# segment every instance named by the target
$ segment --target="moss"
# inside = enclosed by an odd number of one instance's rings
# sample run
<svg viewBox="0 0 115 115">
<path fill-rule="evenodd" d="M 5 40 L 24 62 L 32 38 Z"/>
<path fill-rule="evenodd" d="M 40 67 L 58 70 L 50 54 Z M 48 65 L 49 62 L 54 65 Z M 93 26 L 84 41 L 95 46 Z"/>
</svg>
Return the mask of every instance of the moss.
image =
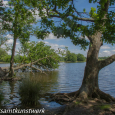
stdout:
<svg viewBox="0 0 115 115">
<path fill-rule="evenodd" d="M 100 105 L 99 108 L 103 110 L 108 109 L 112 108 L 111 107 L 110 105 Z"/>
<path fill-rule="evenodd" d="M 108 110 L 111 108 L 111 105 L 107 105 L 103 104 L 105 105 L 94 105 L 93 108 L 95 109 Z"/>
<path fill-rule="evenodd" d="M 76 101 L 75 104 L 79 105 L 81 103 L 78 101 Z"/>
</svg>

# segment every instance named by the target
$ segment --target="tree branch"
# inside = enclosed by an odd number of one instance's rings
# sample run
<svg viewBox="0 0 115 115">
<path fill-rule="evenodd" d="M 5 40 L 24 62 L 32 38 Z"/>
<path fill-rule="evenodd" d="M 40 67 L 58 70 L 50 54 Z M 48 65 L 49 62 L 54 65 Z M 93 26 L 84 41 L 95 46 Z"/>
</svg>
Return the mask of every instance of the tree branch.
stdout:
<svg viewBox="0 0 115 115">
<path fill-rule="evenodd" d="M 110 64 L 115 61 L 115 54 L 106 59 L 101 61 L 99 61 L 99 68 L 100 70 L 104 67 Z"/>
<path fill-rule="evenodd" d="M 94 22 L 95 20 L 91 18 L 83 18 L 77 17 L 73 15 L 65 15 L 64 17 L 72 16 L 73 17 L 78 20 L 87 21 Z M 63 18 L 61 16 L 57 15 L 50 15 L 48 16 L 52 17 Z"/>
<path fill-rule="evenodd" d="M 96 21 L 92 18 L 84 18 L 78 17 L 72 14 L 71 15 L 67 15 L 67 14 L 62 17 L 61 15 L 63 15 L 54 8 L 53 11 L 57 13 L 59 15 L 48 15 L 51 17 L 63 18 L 66 17 L 71 16 L 77 20 L 88 21 L 93 22 Z M 78 13 L 78 12 L 77 11 L 77 13 Z M 48 14 L 48 13 L 47 12 L 47 14 Z"/>
</svg>

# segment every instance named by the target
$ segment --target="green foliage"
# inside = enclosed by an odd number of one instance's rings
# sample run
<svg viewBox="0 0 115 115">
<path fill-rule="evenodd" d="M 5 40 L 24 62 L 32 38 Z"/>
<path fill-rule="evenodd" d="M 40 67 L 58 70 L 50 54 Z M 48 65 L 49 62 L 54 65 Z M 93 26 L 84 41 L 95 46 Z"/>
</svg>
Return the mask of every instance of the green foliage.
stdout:
<svg viewBox="0 0 115 115">
<path fill-rule="evenodd" d="M 79 53 L 78 55 L 77 53 L 77 61 L 85 61 L 85 59 L 84 55 Z"/>
<path fill-rule="evenodd" d="M 3 62 L 10 62 L 11 56 L 12 55 L 6 55 L 2 58 Z"/>
<path fill-rule="evenodd" d="M 4 36 L 6 32 L 4 31 L 0 28 L 0 47 L 9 39 L 5 37 Z M 0 20 L 0 22 L 1 22 L 1 21 Z"/>
<path fill-rule="evenodd" d="M 27 42 L 23 44 L 22 45 L 21 50 L 19 52 L 20 55 L 15 56 L 17 57 L 16 60 L 17 63 L 29 63 L 34 62 L 38 60 L 40 61 L 33 64 L 36 66 L 37 67 L 43 67 L 44 69 L 44 66 L 48 68 L 54 69 L 58 67 L 59 66 L 58 64 L 59 60 L 59 56 L 55 51 L 54 49 L 51 49 L 51 46 L 44 45 L 46 44 L 43 42 L 34 42 L 34 41 L 29 43 Z M 42 59 L 43 58 L 45 59 Z M 39 60 L 40 59 L 42 60 Z"/>
<path fill-rule="evenodd" d="M 104 8 L 107 1 L 108 0 L 99 0 L 101 1 L 95 0 L 89 0 L 89 3 L 98 3 L 97 8 L 91 7 L 91 9 L 89 13 L 90 17 L 89 19 L 94 19 L 94 22 L 92 22 L 89 24 L 87 26 L 82 23 L 79 22 L 79 20 L 84 20 L 84 15 L 82 18 L 82 15 L 76 9 L 74 5 L 75 0 L 49 0 L 43 0 L 43 2 L 35 0 L 34 3 L 30 1 L 29 3 L 34 7 L 40 4 L 43 4 L 41 5 L 41 9 L 42 11 L 45 7 L 46 9 L 49 15 L 47 16 L 45 15 L 44 17 L 44 13 L 41 13 L 42 16 L 41 21 L 42 26 L 47 28 L 49 29 L 50 27 L 55 36 L 60 37 L 68 38 L 69 37 L 72 41 L 74 45 L 80 45 L 84 50 L 89 44 L 89 42 L 87 40 L 83 39 L 79 39 L 80 36 L 79 35 L 85 36 L 86 35 L 88 37 L 94 34 L 97 30 L 102 31 L 103 37 L 102 35 L 102 40 L 107 43 L 114 44 L 115 42 L 115 30 L 114 32 L 115 25 L 114 20 L 115 16 L 115 12 L 110 9 L 109 8 L 109 12 L 105 11 L 105 9 Z M 58 23 L 60 24 L 55 23 L 55 20 L 51 20 L 52 17 L 59 17 L 57 18 L 62 20 Z M 115 1 L 115 0 L 110 0 L 110 2 L 109 6 L 114 5 Z M 103 19 L 105 14 L 106 12 L 107 14 L 107 19 Z M 85 9 L 83 9 L 83 14 L 85 11 Z M 26 0 L 25 0 L 26 2 L 28 1 Z M 46 6 L 48 7 L 46 8 L 45 6 Z M 87 19 L 86 22 L 88 21 Z M 103 26 L 101 25 L 104 24 Z M 39 10 L 39 7 L 38 8 Z"/>
<path fill-rule="evenodd" d="M 9 55 L 7 53 L 3 48 L 0 48 L 0 61 L 3 61 L 1 62 L 5 61 L 4 58 Z"/>
<path fill-rule="evenodd" d="M 64 59 L 65 61 L 76 62 L 77 61 L 77 57 L 75 53 L 69 53 L 71 52 L 67 49 L 69 48 L 66 48 L 66 55 Z"/>
<path fill-rule="evenodd" d="M 29 77 L 31 78 L 27 78 L 22 81 L 19 85 L 19 92 L 21 99 L 22 104 L 25 105 L 31 106 L 32 105 L 38 105 L 39 103 L 38 102 L 40 91 L 41 88 L 39 87 L 41 87 L 39 81 L 38 83 L 37 78 L 33 77 Z"/>
<path fill-rule="evenodd" d="M 10 0 L 9 2 L 9 6 L 13 6 L 12 8 L 8 8 L 5 12 L 4 10 L 4 16 L 2 18 L 3 22 L 4 20 L 3 27 L 2 29 L 12 33 L 16 40 L 17 37 L 18 38 L 28 40 L 30 35 L 31 32 L 32 34 L 32 25 L 30 24 L 35 23 L 35 18 L 33 16 L 31 11 L 27 9 L 26 5 L 24 5 L 24 3 L 20 0 Z"/>
<path fill-rule="evenodd" d="M 76 62 L 77 61 L 77 57 L 75 53 L 69 53 L 65 58 L 66 61 Z"/>
</svg>

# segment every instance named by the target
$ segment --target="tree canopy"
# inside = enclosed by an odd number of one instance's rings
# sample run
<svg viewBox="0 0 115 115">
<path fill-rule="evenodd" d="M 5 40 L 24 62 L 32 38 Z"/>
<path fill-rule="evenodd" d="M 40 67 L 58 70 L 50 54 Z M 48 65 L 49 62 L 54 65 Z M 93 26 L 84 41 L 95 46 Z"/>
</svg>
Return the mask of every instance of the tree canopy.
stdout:
<svg viewBox="0 0 115 115">
<path fill-rule="evenodd" d="M 9 15 L 6 15 L 11 13 L 9 9 L 7 13 L 3 19 L 3 20 L 7 21 L 7 19 L 9 19 L 9 22 L 13 20 L 13 28 L 10 28 L 5 22 L 4 30 L 6 27 L 9 32 L 13 29 L 14 34 L 14 38 L 15 42 L 16 40 L 21 34 L 21 38 L 28 38 L 30 34 L 30 32 L 28 35 L 28 29 L 27 25 L 24 25 L 28 22 L 27 20 L 29 19 L 28 15 L 32 15 L 27 9 L 23 10 L 25 4 L 30 8 L 37 8 L 39 11 L 39 15 L 41 18 L 41 28 L 39 28 L 43 31 L 35 31 L 36 35 L 42 37 L 40 38 L 44 38 L 44 32 L 46 36 L 46 34 L 52 32 L 56 36 L 59 38 L 61 37 L 66 38 L 70 38 L 74 45 L 80 45 L 84 50 L 89 45 L 89 49 L 87 53 L 87 59 L 86 64 L 83 81 L 81 86 L 78 91 L 72 93 L 72 100 L 76 97 L 81 97 L 82 99 L 86 99 L 90 97 L 92 98 L 96 97 L 97 98 L 105 99 L 107 101 L 115 101 L 115 99 L 109 95 L 103 92 L 99 89 L 98 78 L 98 74 L 101 69 L 115 61 L 115 54 L 104 60 L 100 61 L 98 59 L 99 51 L 103 43 L 108 43 L 113 45 L 115 42 L 115 14 L 114 10 L 109 9 L 110 7 L 111 6 L 115 4 L 115 0 L 89 0 L 89 3 L 93 3 L 92 2 L 97 4 L 97 9 L 92 7 L 91 6 L 91 10 L 87 13 L 85 9 L 83 9 L 83 12 L 78 11 L 76 6 L 74 5 L 77 4 L 76 0 L 33 0 L 35 1 L 27 0 L 11 0 L 13 5 L 14 5 L 14 10 L 11 12 L 15 14 L 13 18 L 8 18 Z M 90 23 L 85 24 L 81 22 L 88 22 Z M 23 16 L 26 16 L 26 21 L 25 19 Z M 21 28 L 19 27 L 23 27 L 20 25 L 22 25 L 25 27 Z M 70 96 L 69 93 L 66 97 Z M 84 36 L 81 39 L 80 36 Z M 58 100 L 59 98 L 55 99 L 53 100 Z M 61 96 L 60 95 L 62 101 L 62 94 Z M 24 33 L 25 31 L 26 29 L 26 34 Z M 11 62 L 13 61 L 12 57 Z M 19 17 L 23 17 L 22 19 Z M 65 96 L 64 94 L 64 98 L 65 100 Z M 56 18 L 56 20 L 53 19 Z M 21 4 L 23 3 L 24 5 Z M 19 13 L 22 12 L 21 14 Z M 43 37 L 40 36 L 42 35 Z M 15 43 L 14 46 L 16 45 Z M 36 54 L 32 55 L 33 56 Z"/>
<path fill-rule="evenodd" d="M 97 8 L 97 9 L 92 7 L 89 13 L 89 15 L 84 8 L 83 12 L 79 12 L 75 6 L 77 3 L 75 0 L 46 0 L 40 1 L 34 0 L 36 1 L 30 2 L 30 1 L 27 3 L 27 0 L 24 0 L 26 3 L 30 5 L 31 3 L 31 6 L 39 8 L 38 6 L 40 5 L 40 15 L 42 16 L 41 19 L 42 19 L 41 24 L 45 27 L 49 28 L 50 27 L 55 36 L 59 37 L 63 37 L 65 38 L 69 37 L 72 41 L 74 45 L 80 45 L 84 50 L 92 41 L 91 35 L 92 37 L 97 30 L 101 31 L 103 36 L 101 36 L 102 41 L 107 43 L 114 44 L 115 42 L 115 36 L 114 27 L 115 29 L 114 20 L 115 12 L 111 10 L 112 11 L 108 10 L 109 6 L 111 6 L 114 5 L 114 0 L 106 1 L 108 0 L 100 0 L 100 2 L 99 2 L 96 0 L 89 0 L 89 3 L 98 3 Z M 57 25 L 55 20 L 52 20 L 52 18 L 56 18 L 61 19 Z M 80 21 L 90 22 L 86 25 L 82 24 Z M 90 43 L 85 38 L 86 35 L 90 41 Z M 80 39 L 80 35 L 84 37 L 84 39 Z M 45 16 L 43 16 L 44 12 L 43 12 L 45 9 Z M 85 19 L 85 17 L 84 14 L 87 15 Z M 108 6 L 108 2 L 110 2 L 110 3 Z M 105 16 L 106 13 L 106 18 Z M 103 23 L 103 27 L 102 25 Z M 43 25 L 44 24 L 46 25 Z"/>
<path fill-rule="evenodd" d="M 84 55 L 79 53 L 78 55 L 77 53 L 77 61 L 85 61 L 85 59 Z"/>
<path fill-rule="evenodd" d="M 101 69 L 106 66 L 115 61 L 115 54 L 104 60 L 100 61 L 98 59 L 99 51 L 103 43 L 108 43 L 113 45 L 115 42 L 115 14 L 114 10 L 110 9 L 109 8 L 115 4 L 115 0 L 89 0 L 89 3 L 93 3 L 92 2 L 97 4 L 97 9 L 92 7 L 90 11 L 87 13 L 85 9 L 83 9 L 83 12 L 78 11 L 76 5 L 77 4 L 76 0 L 47 0 L 39 1 L 35 0 L 34 2 L 29 1 L 29 4 L 31 4 L 31 6 L 36 7 L 40 4 L 41 6 L 41 11 L 45 11 L 46 16 L 43 16 L 41 12 L 41 22 L 42 26 L 46 28 L 50 28 L 56 37 L 60 38 L 61 37 L 66 38 L 70 38 L 74 45 L 80 45 L 82 49 L 86 49 L 87 45 L 89 48 L 87 55 L 86 67 L 85 68 L 84 76 L 81 87 L 80 86 L 79 90 L 74 93 L 72 93 L 74 98 L 75 97 L 80 97 L 83 99 L 85 99 L 89 97 L 95 97 L 111 101 L 115 101 L 115 99 L 109 95 L 101 91 L 100 91 L 98 83 L 98 74 Z M 55 100 L 59 100 L 61 98 L 62 100 L 62 94 L 57 94 Z M 85 24 L 81 22 L 90 22 L 86 24 Z M 81 40 L 80 36 L 84 36 Z M 63 94 L 65 100 L 65 93 L 64 95 Z M 56 18 L 55 20 L 51 18 Z M 87 36 L 88 40 L 86 38 Z M 26 1 L 28 0 L 23 0 Z"/>
<path fill-rule="evenodd" d="M 25 68 L 27 69 L 32 68 L 30 69 L 40 71 L 43 72 L 41 71 L 46 70 L 58 68 L 59 56 L 55 50 L 50 48 L 52 47 L 50 46 L 45 45 L 45 43 L 43 42 L 36 42 L 32 41 L 34 42 L 31 42 L 27 43 L 29 42 L 24 43 L 18 53 L 15 57 L 14 60 L 16 64 L 17 62 L 18 66 L 13 69 L 16 70 L 24 67 Z"/>
<path fill-rule="evenodd" d="M 33 27 L 33 24 L 37 23 L 36 22 L 36 20 L 34 16 L 35 12 L 33 9 L 28 7 L 23 1 L 24 0 L 9 0 L 8 3 L 9 6 L 5 8 L 3 7 L 1 15 L 3 15 L 0 17 L 2 17 L 0 21 L 2 21 L 2 29 L 3 31 L 7 31 L 9 35 L 10 34 L 13 38 L 13 42 L 12 53 L 10 63 L 10 72 L 9 76 L 11 76 L 12 77 L 14 73 L 13 74 L 13 69 L 14 59 L 16 44 L 17 39 L 19 39 L 19 41 L 23 44 L 25 42 L 29 41 L 30 35 L 34 35 L 38 37 L 39 39 L 41 39 L 39 38 L 44 39 L 44 38 L 48 33 L 41 29 L 42 28 L 37 27 Z"/>
</svg>

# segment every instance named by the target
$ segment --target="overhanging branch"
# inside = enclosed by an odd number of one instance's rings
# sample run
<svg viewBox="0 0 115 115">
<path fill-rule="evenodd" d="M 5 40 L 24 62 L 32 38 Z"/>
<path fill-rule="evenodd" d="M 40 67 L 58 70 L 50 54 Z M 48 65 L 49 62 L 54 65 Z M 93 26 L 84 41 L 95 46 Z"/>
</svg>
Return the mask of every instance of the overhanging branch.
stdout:
<svg viewBox="0 0 115 115">
<path fill-rule="evenodd" d="M 72 14 L 71 15 L 69 14 L 70 15 L 66 14 L 62 17 L 61 15 L 63 15 L 54 8 L 53 11 L 57 13 L 57 15 L 51 15 L 49 14 L 47 9 L 46 8 L 47 14 L 48 16 L 53 17 L 62 18 L 66 17 L 71 16 L 77 20 L 88 21 L 92 22 L 96 21 L 92 18 L 84 18 L 78 17 Z"/>
<path fill-rule="evenodd" d="M 101 61 L 99 61 L 99 68 L 100 70 L 104 67 L 110 64 L 115 61 L 115 54 L 106 59 Z"/>
<path fill-rule="evenodd" d="M 72 16 L 73 17 L 77 20 L 87 21 L 94 22 L 95 20 L 91 18 L 83 18 L 77 17 L 74 15 L 64 15 L 66 16 L 62 16 L 65 17 Z M 50 15 L 48 16 L 52 17 L 63 18 L 61 16 L 57 15 Z"/>
</svg>

